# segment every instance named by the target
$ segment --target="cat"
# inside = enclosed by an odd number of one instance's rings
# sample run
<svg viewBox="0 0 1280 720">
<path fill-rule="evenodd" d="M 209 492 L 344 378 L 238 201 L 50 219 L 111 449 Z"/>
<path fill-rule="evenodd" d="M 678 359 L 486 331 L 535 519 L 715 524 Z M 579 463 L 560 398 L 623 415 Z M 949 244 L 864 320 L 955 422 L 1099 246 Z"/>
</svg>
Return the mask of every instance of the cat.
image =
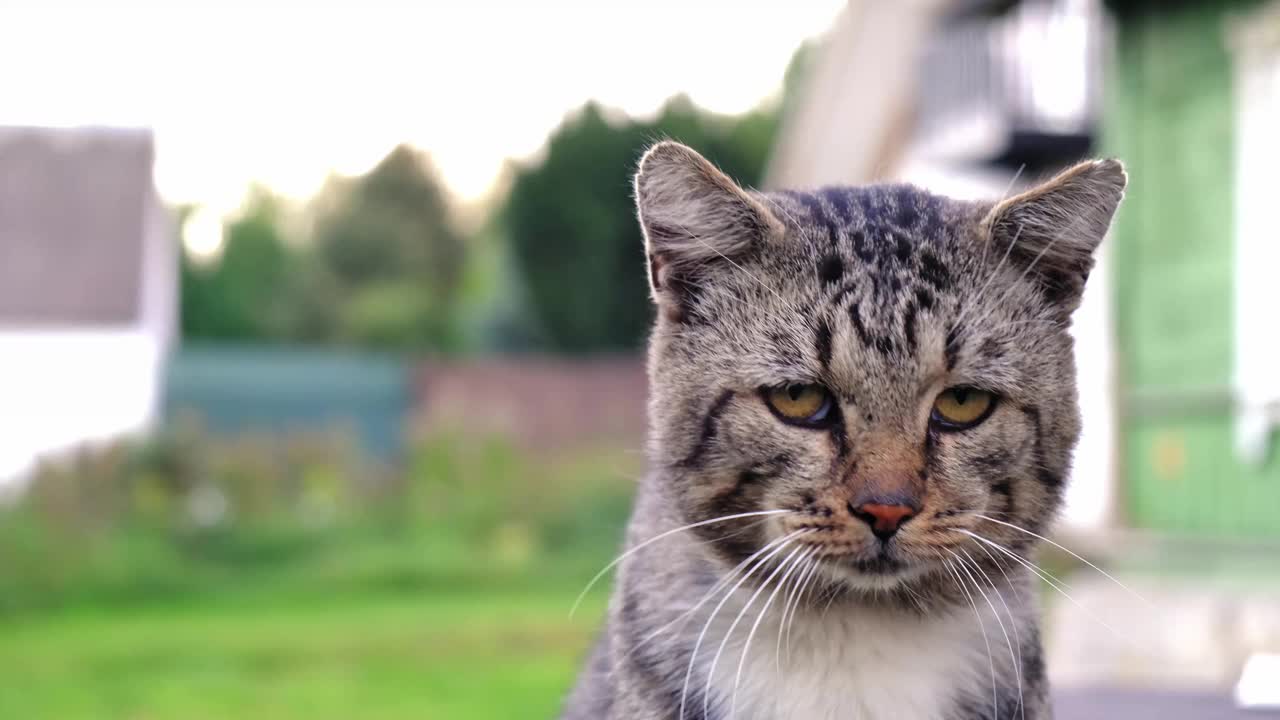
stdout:
<svg viewBox="0 0 1280 720">
<path fill-rule="evenodd" d="M 1128 180 L 1118 160 L 1088 160 L 1021 194 L 995 202 L 958 201 L 900 183 L 766 194 L 743 189 L 694 150 L 665 140 L 642 156 L 634 186 L 656 316 L 649 349 L 650 474 L 640 482 L 604 630 L 564 708 L 565 720 L 826 720 L 1044 720 L 1051 717 L 1030 556 L 1059 508 L 1080 424 L 1069 322 Z"/>
</svg>

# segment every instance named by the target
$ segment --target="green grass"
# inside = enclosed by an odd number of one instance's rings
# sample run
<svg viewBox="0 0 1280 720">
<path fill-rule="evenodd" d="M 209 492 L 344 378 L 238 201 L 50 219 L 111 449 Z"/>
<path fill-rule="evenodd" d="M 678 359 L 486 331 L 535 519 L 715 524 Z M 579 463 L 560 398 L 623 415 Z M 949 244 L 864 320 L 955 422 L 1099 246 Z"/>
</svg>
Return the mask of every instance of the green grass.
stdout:
<svg viewBox="0 0 1280 720">
<path fill-rule="evenodd" d="M 0 620 L 0 718 L 238 719 L 301 718 L 308 720 L 370 718 L 460 719 L 554 717 L 603 612 L 604 593 L 595 593 L 573 621 L 566 616 L 577 587 L 514 589 L 508 592 L 453 590 L 428 593 L 360 591 L 308 598 L 224 598 L 153 607 L 67 610 Z"/>
<path fill-rule="evenodd" d="M 0 509 L 0 720 L 362 719 L 466 720 L 555 717 L 603 614 L 608 583 L 602 583 L 572 621 L 567 615 L 581 586 L 616 552 L 629 503 L 635 456 L 612 450 L 583 450 L 555 458 L 523 453 L 499 442 L 438 440 L 420 448 L 399 476 L 378 487 L 342 462 L 218 447 L 203 439 L 166 464 L 127 450 L 43 475 L 20 504 Z M 235 511 L 225 522 L 198 528 L 185 512 L 192 487 L 221 489 Z"/>
</svg>

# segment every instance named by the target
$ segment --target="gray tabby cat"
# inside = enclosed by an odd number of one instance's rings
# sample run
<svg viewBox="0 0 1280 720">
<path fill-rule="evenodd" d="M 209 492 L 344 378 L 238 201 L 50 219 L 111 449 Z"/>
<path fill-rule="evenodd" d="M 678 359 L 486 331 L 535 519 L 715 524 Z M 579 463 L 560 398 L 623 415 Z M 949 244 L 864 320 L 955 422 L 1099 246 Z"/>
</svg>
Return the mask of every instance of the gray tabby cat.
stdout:
<svg viewBox="0 0 1280 720">
<path fill-rule="evenodd" d="M 954 201 L 907 185 L 826 188 L 812 193 L 744 191 L 692 149 L 664 141 L 645 154 L 634 182 L 657 315 L 649 356 L 652 471 L 639 488 L 606 628 L 566 706 L 568 720 L 854 719 L 859 720 L 1041 720 L 1051 717 L 1029 559 L 1059 506 L 1080 426 L 1069 322 L 1127 181 L 1117 160 L 1086 161 L 1021 195 L 995 203 Z"/>
</svg>

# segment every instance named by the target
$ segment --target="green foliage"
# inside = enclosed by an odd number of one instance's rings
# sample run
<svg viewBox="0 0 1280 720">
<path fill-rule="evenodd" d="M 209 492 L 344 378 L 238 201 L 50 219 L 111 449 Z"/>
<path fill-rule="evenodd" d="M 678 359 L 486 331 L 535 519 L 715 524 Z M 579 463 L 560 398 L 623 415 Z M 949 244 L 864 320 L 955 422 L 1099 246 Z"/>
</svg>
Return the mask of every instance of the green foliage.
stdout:
<svg viewBox="0 0 1280 720">
<path fill-rule="evenodd" d="M 545 347 L 541 329 L 529 305 L 523 276 L 517 266 L 496 212 L 471 239 L 459 306 L 457 326 L 460 332 L 460 345 L 471 351 L 505 353 L 522 352 Z"/>
<path fill-rule="evenodd" d="M 263 340 L 290 333 L 280 313 L 280 289 L 290 283 L 297 260 L 284 244 L 279 228 L 279 206 L 270 195 L 259 191 L 251 197 L 242 216 L 227 226 L 221 258 L 216 264 L 202 265 L 183 253 L 181 265 L 181 318 L 183 334 L 187 336 L 227 340 Z"/>
<path fill-rule="evenodd" d="M 0 674 L 22 692 L 0 692 L 0 717 L 121 718 L 457 718 L 553 717 L 603 614 L 607 587 L 601 583 L 573 619 L 567 615 L 581 586 L 616 552 L 624 522 L 635 456 L 607 449 L 561 457 L 530 454 L 496 438 L 437 437 L 417 446 L 406 469 L 397 473 L 372 467 L 335 436 L 296 436 L 282 443 L 249 436 L 229 443 L 184 428 L 153 443 L 117 445 L 43 468 L 18 504 L 0 508 Z M 220 514 L 198 509 L 216 495 L 226 501 Z"/>
<path fill-rule="evenodd" d="M 432 280 L 433 291 L 444 293 L 455 287 L 460 264 L 461 250 L 459 238 L 447 222 L 448 210 L 444 195 L 425 156 L 405 146 L 396 148 L 366 175 L 344 189 L 333 212 L 322 218 L 317 236 L 318 248 L 342 282 L 350 285 L 397 278 L 409 273 Z"/>
<path fill-rule="evenodd" d="M 329 434 L 295 435 L 283 441 L 252 437 L 221 441 L 192 429 L 181 429 L 150 443 L 117 445 L 42 468 L 17 505 L 0 509 L 0 618 L 63 606 L 155 604 L 207 596 L 321 592 L 337 586 L 388 586 L 421 590 L 461 581 L 474 588 L 579 577 L 616 545 L 627 511 L 630 486 L 622 478 L 636 461 L 609 449 L 563 457 L 534 457 L 497 438 L 440 437 L 417 446 L 406 469 L 397 471 L 366 461 L 345 438 Z"/>
<path fill-rule="evenodd" d="M 672 137 L 694 146 L 738 181 L 751 185 L 760 180 L 777 123 L 775 113 L 763 110 L 735 118 L 709 115 L 682 97 L 670 101 L 654 121 L 610 120 L 598 106 L 590 103 L 551 137 L 543 161 L 517 172 L 502 219 L 539 322 L 553 349 L 573 352 L 638 348 L 651 318 L 644 269 L 642 239 L 636 221 L 629 179 L 644 148 L 660 137 Z"/>
<path fill-rule="evenodd" d="M 452 225 L 447 199 L 424 155 L 404 146 L 395 149 L 365 176 L 330 183 L 310 231 L 286 243 L 284 211 L 279 201 L 261 190 L 253 193 L 239 217 L 228 225 L 221 257 L 205 265 L 183 254 L 181 314 L 184 337 L 205 339 L 351 345 L 382 349 L 450 349 L 457 344 L 453 313 L 464 263 L 464 240 Z"/>
<path fill-rule="evenodd" d="M 453 346 L 452 313 L 463 269 L 464 242 L 450 222 L 447 200 L 426 157 L 406 146 L 397 147 L 370 172 L 354 182 L 335 185 L 333 208 L 318 217 L 314 241 L 319 258 L 335 279 L 347 303 L 338 316 L 337 336 L 346 342 L 366 347 L 397 348 L 431 347 L 439 349 Z"/>
<path fill-rule="evenodd" d="M 345 343 L 365 348 L 410 348 L 426 346 L 438 349 L 452 345 L 447 302 L 435 303 L 420 283 L 408 278 L 370 283 L 350 289 L 348 298 L 338 317 L 339 336 Z"/>
<path fill-rule="evenodd" d="M 398 588 L 331 589 L 306 596 L 271 596 L 236 602 L 206 599 L 179 606 L 50 614 L 0 620 L 0 671 L 8 691 L 0 693 L 0 717 L 75 720 L 146 718 L 153 720 L 349 720 L 498 720 L 554 717 L 604 610 L 599 596 L 592 597 L 572 620 L 566 616 L 577 587 L 567 585 L 556 588 L 509 587 L 498 591 L 460 586 L 407 593 Z"/>
</svg>

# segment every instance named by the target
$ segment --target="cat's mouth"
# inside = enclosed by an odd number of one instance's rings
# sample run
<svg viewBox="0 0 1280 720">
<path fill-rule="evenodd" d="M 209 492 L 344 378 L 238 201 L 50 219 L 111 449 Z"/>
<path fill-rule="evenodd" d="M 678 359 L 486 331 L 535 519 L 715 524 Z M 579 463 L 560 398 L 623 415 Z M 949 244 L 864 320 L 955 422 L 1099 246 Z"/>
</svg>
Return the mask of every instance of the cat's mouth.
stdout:
<svg viewBox="0 0 1280 720">
<path fill-rule="evenodd" d="M 895 540 L 885 541 L 876 539 L 860 542 L 829 537 L 807 543 L 814 549 L 810 557 L 830 574 L 851 587 L 878 590 L 889 589 L 929 571 L 931 564 L 927 559 L 916 556 Z"/>
<path fill-rule="evenodd" d="M 867 553 L 849 556 L 829 556 L 824 563 L 830 573 L 849 588 L 873 591 L 892 590 L 929 572 L 930 568 L 927 561 L 906 557 L 882 546 L 874 549 L 869 549 Z"/>
<path fill-rule="evenodd" d="M 900 574 L 907 569 L 907 565 L 902 560 L 891 555 L 886 547 L 880 545 L 874 555 L 870 557 L 853 558 L 850 563 L 857 572 L 864 575 L 879 576 L 891 576 Z"/>
<path fill-rule="evenodd" d="M 931 546 L 929 526 L 910 520 L 888 531 L 868 521 L 851 509 L 847 512 L 839 505 L 830 503 L 811 503 L 803 511 L 783 513 L 778 519 L 774 531 L 767 534 L 781 540 L 795 533 L 794 546 L 801 557 L 821 568 L 821 573 L 850 587 L 871 590 L 887 590 L 932 572 L 938 565 L 934 558 L 940 554 Z"/>
</svg>

